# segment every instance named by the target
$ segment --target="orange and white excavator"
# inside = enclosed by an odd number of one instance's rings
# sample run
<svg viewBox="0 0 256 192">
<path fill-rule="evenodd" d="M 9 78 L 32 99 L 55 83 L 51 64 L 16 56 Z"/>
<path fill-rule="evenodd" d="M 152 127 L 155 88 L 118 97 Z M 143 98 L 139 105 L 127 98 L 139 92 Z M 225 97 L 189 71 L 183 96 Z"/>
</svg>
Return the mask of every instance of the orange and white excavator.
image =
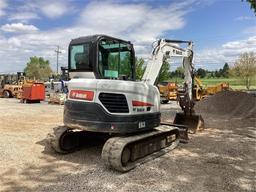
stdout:
<svg viewBox="0 0 256 192">
<path fill-rule="evenodd" d="M 188 117 L 192 116 L 194 103 L 192 95 L 192 75 L 193 43 L 190 41 L 182 41 L 162 39 L 156 42 L 152 51 L 151 56 L 141 82 L 135 80 L 135 55 L 133 46 L 130 42 L 104 35 L 94 35 L 74 39 L 70 42 L 69 49 L 69 59 L 68 64 L 70 80 L 68 84 L 68 94 L 64 109 L 64 125 L 54 129 L 54 133 L 49 135 L 49 141 L 57 152 L 66 153 L 71 152 L 77 149 L 82 141 L 79 135 L 93 132 L 97 134 L 105 133 L 111 137 L 105 142 L 102 152 L 102 158 L 105 165 L 119 171 L 124 172 L 131 170 L 141 163 L 157 157 L 173 149 L 178 145 L 181 135 L 186 135 L 186 131 L 180 134 L 183 126 L 175 126 L 167 124 L 161 124 L 160 101 L 160 95 L 157 87 L 155 86 L 158 75 L 162 66 L 164 57 L 179 57 L 183 58 L 183 65 L 185 70 L 184 89 L 179 96 L 181 108 L 183 109 L 185 115 L 179 115 L 179 121 L 183 121 Z M 187 48 L 182 48 L 177 45 L 186 44 Z"/>
</svg>

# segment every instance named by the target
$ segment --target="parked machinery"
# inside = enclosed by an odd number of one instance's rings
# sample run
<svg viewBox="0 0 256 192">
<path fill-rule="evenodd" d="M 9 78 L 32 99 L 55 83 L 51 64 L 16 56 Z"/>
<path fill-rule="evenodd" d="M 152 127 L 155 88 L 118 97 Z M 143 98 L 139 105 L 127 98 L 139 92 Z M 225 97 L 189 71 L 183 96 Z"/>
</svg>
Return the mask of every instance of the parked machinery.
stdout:
<svg viewBox="0 0 256 192">
<path fill-rule="evenodd" d="M 168 103 L 171 100 L 175 100 L 177 99 L 177 95 L 178 85 L 174 82 L 159 82 L 157 86 L 159 90 L 160 94 L 161 103 L 166 104 L 164 103 Z"/>
<path fill-rule="evenodd" d="M 227 90 L 230 90 L 229 84 L 224 82 L 222 83 L 220 83 L 216 85 L 211 86 L 207 86 L 206 91 L 208 95 L 213 95 L 219 92 Z"/>
<path fill-rule="evenodd" d="M 193 79 L 193 96 L 195 100 L 199 101 L 205 97 L 206 97 L 207 93 L 206 89 L 204 87 L 202 82 L 198 77 L 194 76 Z"/>
<path fill-rule="evenodd" d="M 1 87 L 0 88 L 0 95 L 5 98 L 17 97 L 21 91 L 22 89 L 22 84 L 24 83 L 25 77 L 25 73 L 21 72 L 17 72 L 17 74 L 4 74 L 0 75 Z"/>
<path fill-rule="evenodd" d="M 193 81 L 194 79 L 193 88 L 193 93 L 195 100 L 199 101 L 209 95 L 213 95 L 219 92 L 223 91 L 228 90 L 230 89 L 229 84 L 224 82 L 214 85 L 208 86 L 204 86 L 202 82 L 199 78 L 199 77 L 194 76 Z"/>
</svg>

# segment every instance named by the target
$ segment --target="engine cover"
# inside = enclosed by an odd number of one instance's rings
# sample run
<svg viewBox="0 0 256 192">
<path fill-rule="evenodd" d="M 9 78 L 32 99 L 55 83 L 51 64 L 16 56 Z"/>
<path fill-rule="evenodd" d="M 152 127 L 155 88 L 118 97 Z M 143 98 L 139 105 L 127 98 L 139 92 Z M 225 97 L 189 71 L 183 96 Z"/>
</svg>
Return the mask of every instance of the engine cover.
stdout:
<svg viewBox="0 0 256 192">
<path fill-rule="evenodd" d="M 158 89 L 154 86 L 141 82 L 117 80 L 93 79 L 73 79 L 68 83 L 69 93 L 65 104 L 64 117 L 64 124 L 71 128 L 77 128 L 89 131 L 102 132 L 125 133 L 130 133 L 152 129 L 160 124 L 160 98 Z"/>
</svg>

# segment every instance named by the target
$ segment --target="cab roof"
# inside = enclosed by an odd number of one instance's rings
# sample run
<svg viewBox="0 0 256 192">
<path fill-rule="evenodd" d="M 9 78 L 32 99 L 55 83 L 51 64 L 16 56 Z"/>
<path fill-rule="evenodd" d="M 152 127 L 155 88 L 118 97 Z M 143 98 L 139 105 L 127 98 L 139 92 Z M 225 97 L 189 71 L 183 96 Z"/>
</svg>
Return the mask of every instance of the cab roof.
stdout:
<svg viewBox="0 0 256 192">
<path fill-rule="evenodd" d="M 76 38 L 71 40 L 70 44 L 79 44 L 87 42 L 89 42 L 93 43 L 99 41 L 101 39 L 111 39 L 123 42 L 124 43 L 132 44 L 131 43 L 130 41 L 127 41 L 113 37 L 107 35 L 101 34 L 95 34 L 97 35 L 84 36 Z"/>
</svg>

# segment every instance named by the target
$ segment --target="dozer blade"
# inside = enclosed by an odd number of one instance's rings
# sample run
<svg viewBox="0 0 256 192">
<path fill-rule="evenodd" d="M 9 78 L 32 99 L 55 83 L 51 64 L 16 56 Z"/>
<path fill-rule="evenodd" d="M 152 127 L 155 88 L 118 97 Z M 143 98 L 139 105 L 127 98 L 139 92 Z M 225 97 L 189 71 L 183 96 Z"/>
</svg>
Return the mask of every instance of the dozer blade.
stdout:
<svg viewBox="0 0 256 192">
<path fill-rule="evenodd" d="M 193 134 L 196 133 L 196 132 L 204 129 L 204 121 L 201 115 L 186 115 L 183 113 L 176 113 L 176 115 L 173 123 L 179 125 L 183 125 L 187 127 L 188 127 L 188 132 Z"/>
<path fill-rule="evenodd" d="M 179 130 L 180 140 L 181 143 L 188 143 L 189 138 L 188 135 L 188 127 L 184 125 L 177 124 L 166 122 L 162 122 L 159 124 L 164 125 L 166 125 L 175 127 Z"/>
</svg>

